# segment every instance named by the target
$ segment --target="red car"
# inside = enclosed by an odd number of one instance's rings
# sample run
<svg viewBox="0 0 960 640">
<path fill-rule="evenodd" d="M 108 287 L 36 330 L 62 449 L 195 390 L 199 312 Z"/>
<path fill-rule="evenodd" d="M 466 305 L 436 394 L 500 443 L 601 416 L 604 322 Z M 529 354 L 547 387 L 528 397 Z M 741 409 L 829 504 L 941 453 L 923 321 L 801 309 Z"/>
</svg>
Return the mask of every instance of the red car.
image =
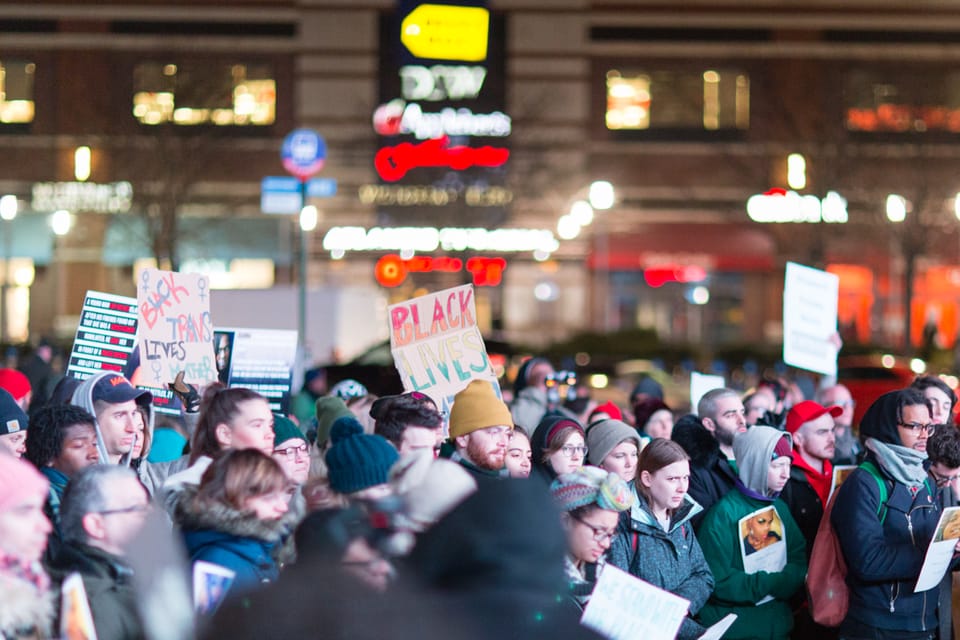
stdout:
<svg viewBox="0 0 960 640">
<path fill-rule="evenodd" d="M 849 390 L 855 402 L 854 425 L 858 426 L 867 408 L 882 394 L 909 386 L 918 375 L 910 369 L 908 360 L 887 355 L 879 356 L 853 356 L 839 358 L 837 376 L 838 382 L 845 385 Z"/>
</svg>

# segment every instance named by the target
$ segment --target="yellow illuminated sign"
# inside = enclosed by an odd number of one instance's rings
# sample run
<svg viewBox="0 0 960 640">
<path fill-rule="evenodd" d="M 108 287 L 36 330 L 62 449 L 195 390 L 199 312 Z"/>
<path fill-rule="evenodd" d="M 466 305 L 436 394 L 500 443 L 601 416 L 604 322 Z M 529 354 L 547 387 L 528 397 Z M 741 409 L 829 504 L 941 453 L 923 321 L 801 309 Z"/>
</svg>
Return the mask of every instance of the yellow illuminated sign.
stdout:
<svg viewBox="0 0 960 640">
<path fill-rule="evenodd" d="M 489 24 L 489 14 L 486 8 L 431 4 L 422 4 L 407 15 L 401 26 L 401 41 L 413 55 L 422 58 L 476 62 L 486 60 Z"/>
</svg>

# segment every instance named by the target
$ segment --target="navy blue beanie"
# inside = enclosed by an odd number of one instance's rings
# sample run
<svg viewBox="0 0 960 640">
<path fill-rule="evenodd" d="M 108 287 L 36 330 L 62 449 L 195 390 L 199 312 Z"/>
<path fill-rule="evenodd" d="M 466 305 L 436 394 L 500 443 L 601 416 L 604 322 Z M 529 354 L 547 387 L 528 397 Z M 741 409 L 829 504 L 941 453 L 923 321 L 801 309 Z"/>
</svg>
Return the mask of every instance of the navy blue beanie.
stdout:
<svg viewBox="0 0 960 640">
<path fill-rule="evenodd" d="M 387 482 L 390 469 L 399 457 L 397 450 L 384 438 L 378 435 L 369 435 L 364 433 L 362 425 L 352 416 L 343 416 L 333 422 L 330 433 L 331 446 L 325 456 L 331 488 L 341 494 L 350 494 Z"/>
</svg>

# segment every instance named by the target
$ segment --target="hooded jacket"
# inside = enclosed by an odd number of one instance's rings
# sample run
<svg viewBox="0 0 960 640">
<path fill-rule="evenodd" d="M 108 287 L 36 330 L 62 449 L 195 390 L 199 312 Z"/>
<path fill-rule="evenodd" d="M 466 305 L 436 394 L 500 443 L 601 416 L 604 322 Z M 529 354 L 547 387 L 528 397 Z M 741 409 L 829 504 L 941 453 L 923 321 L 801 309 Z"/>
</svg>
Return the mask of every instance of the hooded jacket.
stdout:
<svg viewBox="0 0 960 640">
<path fill-rule="evenodd" d="M 94 408 L 93 389 L 97 382 L 104 378 L 115 375 L 115 372 L 103 372 L 94 375 L 81 382 L 73 394 L 71 404 L 79 407 L 96 417 Z M 97 447 L 101 464 L 110 464 L 110 459 L 102 435 L 99 423 L 95 421 Z M 147 410 L 146 411 L 149 424 L 148 428 L 152 430 L 153 420 L 153 411 L 150 403 L 142 403 L 138 401 L 138 405 Z M 120 464 L 129 466 L 130 460 L 130 453 L 121 456 Z"/>
<path fill-rule="evenodd" d="M 777 442 L 788 434 L 771 427 L 756 426 L 737 436 L 733 445 L 739 468 L 736 490 L 730 492 L 711 508 L 697 530 L 699 541 L 715 580 L 714 592 L 699 614 L 704 625 L 712 625 L 731 612 L 739 617 L 723 637 L 733 640 L 788 638 L 793 625 L 792 611 L 788 601 L 803 585 L 807 566 L 804 539 L 786 505 L 768 490 L 768 472 Z M 745 572 L 742 551 L 742 538 L 739 525 L 741 519 L 753 512 L 772 505 L 781 521 L 786 550 L 786 565 L 778 572 L 761 571 L 749 574 Z M 774 599 L 759 605 L 755 604 L 769 595 Z"/>
<path fill-rule="evenodd" d="M 254 589 L 265 583 L 273 582 L 278 578 L 279 567 L 274 555 L 278 551 L 285 528 L 283 520 L 265 521 L 248 512 L 242 512 L 222 503 L 212 503 L 198 499 L 195 488 L 187 486 L 184 490 L 185 494 L 175 507 L 175 520 L 180 526 L 191 562 L 202 560 L 230 569 L 236 573 L 230 589 L 230 596 Z"/>
<path fill-rule="evenodd" d="M 713 576 L 694 533 L 691 517 L 703 509 L 687 495 L 682 505 L 672 513 L 669 530 L 665 530 L 652 513 L 645 497 L 634 490 L 635 500 L 630 510 L 621 516 L 617 534 L 611 544 L 607 562 L 645 581 L 690 601 L 689 616 L 684 619 L 677 636 L 678 640 L 694 640 L 703 634 L 706 629 L 692 619 L 708 600 L 714 586 Z"/>
<path fill-rule="evenodd" d="M 936 632 L 937 626 L 938 587 L 916 594 L 913 589 L 941 513 L 935 487 L 928 479 L 918 485 L 909 486 L 895 479 L 880 456 L 869 450 L 867 459 L 876 465 L 888 489 L 885 514 L 881 515 L 880 490 L 874 477 L 864 469 L 856 469 L 841 485 L 830 517 L 847 565 L 847 583 L 850 589 L 848 614 L 840 627 L 841 633 L 864 625 L 887 630 Z M 882 395 L 868 408 L 861 423 L 861 436 L 889 445 L 902 446 L 897 427 L 898 418 L 899 390 Z"/>
<path fill-rule="evenodd" d="M 579 423 L 562 414 L 556 413 L 551 413 L 544 416 L 537 426 L 530 440 L 532 460 L 532 472 L 537 474 L 549 483 L 558 476 L 549 463 L 543 460 L 544 454 L 550 443 L 549 436 L 561 420 L 572 424 L 564 426 L 574 426 L 580 429 L 580 434 L 585 436 L 583 428 Z"/>
<path fill-rule="evenodd" d="M 729 461 L 721 451 L 718 443 L 713 435 L 703 425 L 701 420 L 694 413 L 682 417 L 676 422 L 671 438 L 681 446 L 690 457 L 690 479 L 688 495 L 704 509 L 693 516 L 692 525 L 697 528 L 708 510 L 734 487 L 737 479 L 737 470 L 736 463 Z"/>
</svg>

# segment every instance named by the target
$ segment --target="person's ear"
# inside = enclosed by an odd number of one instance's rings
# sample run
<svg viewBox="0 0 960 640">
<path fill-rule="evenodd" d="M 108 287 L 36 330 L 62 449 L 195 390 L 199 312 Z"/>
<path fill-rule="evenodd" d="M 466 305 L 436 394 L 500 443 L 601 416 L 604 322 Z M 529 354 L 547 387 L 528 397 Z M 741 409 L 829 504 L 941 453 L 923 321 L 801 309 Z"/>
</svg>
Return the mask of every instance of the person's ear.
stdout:
<svg viewBox="0 0 960 640">
<path fill-rule="evenodd" d="M 652 474 L 646 470 L 642 470 L 639 477 L 641 483 L 644 487 L 648 488 L 652 487 Z"/>
<path fill-rule="evenodd" d="M 215 428 L 215 436 L 217 441 L 221 446 L 223 448 L 229 448 L 232 444 L 232 431 L 229 426 L 224 423 L 220 423 Z"/>
<path fill-rule="evenodd" d="M 703 417 L 702 422 L 704 426 L 709 432 L 714 433 L 716 429 L 716 425 L 712 418 L 707 417 Z"/>
<path fill-rule="evenodd" d="M 455 441 L 456 447 L 463 449 L 466 449 L 467 445 L 468 445 L 470 433 L 465 435 L 455 437 Z"/>
<path fill-rule="evenodd" d="M 86 513 L 81 520 L 81 524 L 83 529 L 89 538 L 96 540 L 100 540 L 104 538 L 105 534 L 105 523 L 103 515 L 96 513 Z"/>
</svg>

